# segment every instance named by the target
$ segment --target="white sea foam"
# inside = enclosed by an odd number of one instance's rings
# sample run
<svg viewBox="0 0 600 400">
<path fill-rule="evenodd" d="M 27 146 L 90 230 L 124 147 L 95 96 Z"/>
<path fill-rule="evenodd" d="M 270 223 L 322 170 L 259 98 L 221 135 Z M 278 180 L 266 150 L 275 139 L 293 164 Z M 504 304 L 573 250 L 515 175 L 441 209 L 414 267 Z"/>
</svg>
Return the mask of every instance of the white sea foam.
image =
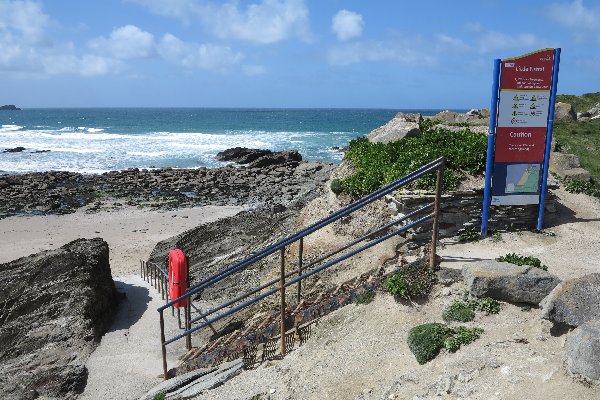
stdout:
<svg viewBox="0 0 600 400">
<path fill-rule="evenodd" d="M 129 151 L 125 153 L 128 155 L 134 156 L 151 157 L 159 157 L 164 155 L 168 153 L 161 151 L 152 152 L 134 151 Z"/>
<path fill-rule="evenodd" d="M 1 127 L 0 132 L 18 131 L 24 128 L 22 127 L 24 126 L 14 125 L 9 124 L 5 125 L 3 124 Z"/>
<path fill-rule="evenodd" d="M 87 131 L 91 133 L 101 132 L 105 130 L 104 128 L 88 128 Z"/>
</svg>

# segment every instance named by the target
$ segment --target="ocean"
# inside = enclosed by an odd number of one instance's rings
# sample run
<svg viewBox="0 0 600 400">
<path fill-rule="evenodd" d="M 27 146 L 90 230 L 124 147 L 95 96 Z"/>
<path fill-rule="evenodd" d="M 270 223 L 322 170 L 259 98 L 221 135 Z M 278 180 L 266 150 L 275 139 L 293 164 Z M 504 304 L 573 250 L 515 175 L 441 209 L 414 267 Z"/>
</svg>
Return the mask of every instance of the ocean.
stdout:
<svg viewBox="0 0 600 400">
<path fill-rule="evenodd" d="M 388 122 L 399 111 L 433 115 L 442 110 L 341 109 L 246 109 L 200 108 L 83 108 L 79 109 L 26 109 L 19 111 L 0 111 L 0 173 L 16 173 L 52 171 L 71 171 L 85 173 L 95 173 L 132 168 L 183 168 L 216 167 L 225 165 L 214 158 L 218 152 L 235 146 L 276 150 L 298 149 L 305 160 L 315 160 L 339 163 L 343 155 L 334 147 L 344 147 L 354 138 L 368 134 L 371 130 Z M 16 147 L 25 147 L 22 152 L 3 152 Z"/>
</svg>

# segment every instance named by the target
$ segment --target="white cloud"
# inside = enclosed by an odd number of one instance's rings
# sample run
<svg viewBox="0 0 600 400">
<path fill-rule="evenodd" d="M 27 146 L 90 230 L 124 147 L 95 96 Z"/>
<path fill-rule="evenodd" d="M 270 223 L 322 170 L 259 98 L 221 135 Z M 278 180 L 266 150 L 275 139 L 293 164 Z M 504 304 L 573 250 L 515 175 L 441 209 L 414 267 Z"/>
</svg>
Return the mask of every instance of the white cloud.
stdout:
<svg viewBox="0 0 600 400">
<path fill-rule="evenodd" d="M 576 40 L 582 42 L 592 40 L 600 42 L 600 6 L 592 7 L 589 8 L 585 7 L 582 0 L 576 0 L 571 3 L 563 4 L 554 3 L 549 5 L 546 10 L 547 16 L 561 25 L 573 31 Z"/>
<path fill-rule="evenodd" d="M 303 0 L 262 0 L 258 3 L 249 4 L 245 9 L 241 8 L 237 1 L 230 1 L 225 3 L 189 0 L 128 0 L 146 7 L 152 12 L 160 15 L 178 18 L 187 23 L 193 20 L 199 21 L 213 34 L 220 38 L 242 40 L 262 44 L 269 44 L 293 38 L 310 41 L 312 37 L 309 26 L 309 12 Z"/>
<path fill-rule="evenodd" d="M 68 55 L 54 55 L 46 56 L 41 59 L 42 64 L 46 73 L 52 75 L 80 75 L 86 77 L 100 76 L 112 74 L 117 74 L 123 71 L 126 67 L 119 61 L 114 59 L 87 54 L 82 56 Z"/>
<path fill-rule="evenodd" d="M 548 47 L 548 44 L 534 35 L 529 33 L 509 34 L 492 31 L 487 31 L 485 32 L 481 32 L 477 40 L 478 44 L 478 48 L 481 53 L 494 53 L 500 51 L 513 49 L 518 50 L 531 51 L 537 49 L 537 48 Z"/>
<path fill-rule="evenodd" d="M 39 3 L 31 1 L 19 1 L 10 0 L 6 1 L 0 1 L 0 37 L 10 36 L 31 43 L 39 42 L 45 40 L 45 32 L 50 20 L 48 16 L 44 14 Z"/>
<path fill-rule="evenodd" d="M 332 30 L 339 40 L 344 41 L 360 37 L 362 34 L 364 23 L 362 15 L 348 10 L 341 10 L 336 13 L 332 19 L 332 24 L 331 28 Z"/>
<path fill-rule="evenodd" d="M 372 62 L 393 62 L 402 65 L 428 65 L 433 64 L 437 61 L 434 56 L 417 45 L 410 44 L 410 40 L 389 40 L 385 41 L 363 41 L 351 43 L 337 47 L 331 50 L 328 57 L 330 64 L 337 65 L 347 65 L 365 61 Z"/>
<path fill-rule="evenodd" d="M 147 57 L 153 53 L 154 45 L 154 38 L 151 33 L 143 31 L 135 25 L 127 25 L 113 30 L 108 38 L 100 37 L 92 40 L 89 44 L 90 48 L 102 54 L 121 59 L 127 59 Z"/>
<path fill-rule="evenodd" d="M 223 70 L 240 62 L 243 57 L 242 53 L 236 52 L 226 46 L 222 46 L 211 44 L 198 44 L 189 42 L 185 42 L 171 34 L 165 34 L 158 44 L 157 49 L 159 55 L 164 59 L 172 63 L 177 64 L 186 68 L 195 69 Z"/>
</svg>

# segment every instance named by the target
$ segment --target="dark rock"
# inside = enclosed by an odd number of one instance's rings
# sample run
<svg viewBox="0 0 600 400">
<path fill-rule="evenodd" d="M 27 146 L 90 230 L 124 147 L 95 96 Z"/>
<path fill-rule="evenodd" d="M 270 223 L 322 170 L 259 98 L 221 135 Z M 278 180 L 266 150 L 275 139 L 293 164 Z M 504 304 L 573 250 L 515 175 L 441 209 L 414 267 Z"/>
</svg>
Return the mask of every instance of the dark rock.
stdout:
<svg viewBox="0 0 600 400">
<path fill-rule="evenodd" d="M 14 148 L 5 149 L 4 153 L 11 153 L 24 152 L 22 151 L 27 150 L 23 147 L 19 146 Z"/>
<path fill-rule="evenodd" d="M 260 157 L 250 163 L 248 167 L 255 168 L 260 168 L 264 167 L 269 166 L 294 162 L 298 162 L 302 161 L 302 157 L 298 151 L 294 150 L 288 150 L 290 151 L 274 152 Z"/>
<path fill-rule="evenodd" d="M 32 393 L 45 398 L 73 398 L 84 389 L 87 378 L 86 359 L 109 327 L 117 305 L 116 293 L 110 270 L 108 244 L 101 239 L 77 239 L 56 250 L 43 252 L 0 265 L 0 301 L 3 305 L 0 309 L 0 392 L 7 398 L 26 398 Z"/>
<path fill-rule="evenodd" d="M 5 111 L 7 111 L 22 110 L 19 108 L 14 105 L 2 105 L 4 106 L 0 106 L 0 110 Z"/>
<path fill-rule="evenodd" d="M 569 373 L 577 378 L 589 383 L 600 383 L 600 320 L 595 320 L 584 323 L 570 333 L 567 338 L 565 346 L 565 365 Z"/>
<path fill-rule="evenodd" d="M 596 320 L 600 320 L 600 273 L 593 273 L 579 278 L 568 280 L 555 287 L 552 291 L 543 301 L 540 305 L 542 308 L 542 318 L 555 322 L 577 327 L 589 321 Z"/>
<path fill-rule="evenodd" d="M 271 150 L 259 149 L 252 149 L 240 147 L 228 149 L 218 153 L 217 152 L 216 159 L 220 161 L 230 161 L 235 162 L 239 164 L 247 164 L 263 156 L 271 154 L 272 152 Z"/>
<path fill-rule="evenodd" d="M 464 265 L 462 270 L 463 278 L 471 295 L 478 297 L 491 297 L 498 300 L 517 303 L 539 304 L 560 282 L 559 278 L 541 269 L 527 266 L 519 266 L 504 262 L 500 262 L 493 260 L 485 260 Z"/>
</svg>

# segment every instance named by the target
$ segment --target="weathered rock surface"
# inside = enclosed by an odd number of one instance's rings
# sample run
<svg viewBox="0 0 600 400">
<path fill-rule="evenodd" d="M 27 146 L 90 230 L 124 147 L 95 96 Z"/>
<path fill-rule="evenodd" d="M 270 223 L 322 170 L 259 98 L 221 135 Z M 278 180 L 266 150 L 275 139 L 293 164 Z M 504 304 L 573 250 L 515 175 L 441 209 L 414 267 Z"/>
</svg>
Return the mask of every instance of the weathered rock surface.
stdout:
<svg viewBox="0 0 600 400">
<path fill-rule="evenodd" d="M 449 111 L 443 111 L 431 117 L 432 119 L 442 121 L 443 124 L 458 124 L 467 123 L 470 125 L 489 125 L 489 121 L 490 113 L 488 109 L 473 109 L 466 113 L 461 113 Z"/>
<path fill-rule="evenodd" d="M 546 319 L 559 323 L 577 327 L 589 321 L 596 320 L 600 320 L 600 273 L 594 273 L 578 278 L 565 281 L 555 287 L 552 291 L 543 301 L 540 305 L 542 308 L 542 318 Z"/>
<path fill-rule="evenodd" d="M 398 113 L 393 119 L 386 124 L 373 130 L 372 132 L 368 134 L 368 139 L 374 143 L 387 143 L 399 140 L 405 137 L 411 137 L 418 136 L 421 132 L 418 124 L 423 120 L 422 114 L 412 114 Z"/>
<path fill-rule="evenodd" d="M 554 121 L 573 121 L 577 119 L 577 114 L 574 108 L 571 104 L 567 103 L 559 102 L 555 102 L 555 110 Z"/>
<path fill-rule="evenodd" d="M 580 167 L 580 163 L 578 157 L 573 154 L 568 154 L 557 152 L 552 152 L 550 159 L 550 171 L 556 174 L 561 178 L 565 180 L 580 180 L 589 181 L 591 177 L 590 173 L 586 170 Z"/>
<path fill-rule="evenodd" d="M 236 167 L 188 169 L 127 170 L 110 172 L 99 175 L 87 175 L 71 172 L 50 172 L 0 176 L 0 218 L 24 214 L 64 214 L 91 203 L 101 203 L 105 197 L 119 198 L 129 205 L 143 207 L 166 208 L 209 205 L 259 205 L 290 204 L 328 179 L 333 165 L 310 162 L 289 161 L 284 163 L 264 166 Z M 255 162 L 264 165 L 259 157 Z M 295 156 L 290 152 L 288 160 Z"/>
<path fill-rule="evenodd" d="M 17 147 L 5 149 L 3 152 L 6 153 L 17 153 L 22 152 L 27 149 L 26 148 L 21 146 L 17 146 Z"/>
<path fill-rule="evenodd" d="M 565 365 L 569 373 L 577 378 L 590 383 L 600 383 L 600 320 L 594 320 L 582 324 L 568 335 L 565 346 Z"/>
<path fill-rule="evenodd" d="M 234 148 L 228 149 L 221 152 L 217 153 L 216 158 L 217 160 L 226 162 L 229 161 L 241 164 L 247 164 L 257 159 L 258 158 L 272 153 L 272 151 L 264 149 L 253 149 L 242 147 L 236 147 Z"/>
<path fill-rule="evenodd" d="M 104 332 L 109 328 L 117 303 L 116 293 L 110 270 L 108 245 L 100 238 L 88 240 L 81 239 L 71 242 L 56 250 L 43 252 L 0 265 L 0 392 L 6 398 L 33 399 L 39 397 L 50 399 L 73 398 L 85 388 L 87 376 L 85 362 Z"/>
<path fill-rule="evenodd" d="M 508 302 L 538 304 L 560 283 L 559 278 L 541 269 L 527 266 L 519 266 L 504 262 L 500 262 L 493 260 L 484 260 L 463 265 L 463 278 L 471 295 L 478 297 L 491 297 L 495 299 Z"/>
</svg>

